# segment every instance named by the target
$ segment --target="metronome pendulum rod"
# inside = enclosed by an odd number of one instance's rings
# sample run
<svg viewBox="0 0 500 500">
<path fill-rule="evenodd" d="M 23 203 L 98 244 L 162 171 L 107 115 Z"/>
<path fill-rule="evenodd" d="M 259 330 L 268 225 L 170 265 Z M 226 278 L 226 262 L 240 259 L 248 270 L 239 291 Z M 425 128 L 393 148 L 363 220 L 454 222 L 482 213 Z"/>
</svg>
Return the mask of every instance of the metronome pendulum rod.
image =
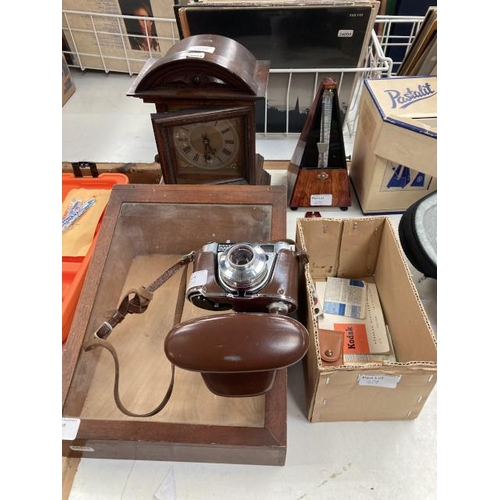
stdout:
<svg viewBox="0 0 500 500">
<path fill-rule="evenodd" d="M 318 168 L 327 168 L 328 164 L 328 158 L 330 139 L 332 114 L 333 108 L 333 89 L 326 87 L 324 90 L 322 98 L 321 126 L 320 135 L 320 140 L 317 144 L 318 150 Z"/>
</svg>

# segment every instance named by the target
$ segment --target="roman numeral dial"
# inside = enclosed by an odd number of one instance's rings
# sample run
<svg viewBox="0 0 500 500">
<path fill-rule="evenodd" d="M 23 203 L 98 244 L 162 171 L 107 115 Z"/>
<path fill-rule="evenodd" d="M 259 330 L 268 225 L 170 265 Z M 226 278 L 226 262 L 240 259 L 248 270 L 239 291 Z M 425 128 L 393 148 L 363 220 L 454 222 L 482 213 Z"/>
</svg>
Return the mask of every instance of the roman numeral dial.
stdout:
<svg viewBox="0 0 500 500">
<path fill-rule="evenodd" d="M 240 120 L 236 118 L 228 118 L 174 126 L 173 134 L 176 153 L 179 159 L 190 166 L 208 170 L 227 169 L 239 169 L 238 161 L 240 142 L 238 131 Z"/>
</svg>

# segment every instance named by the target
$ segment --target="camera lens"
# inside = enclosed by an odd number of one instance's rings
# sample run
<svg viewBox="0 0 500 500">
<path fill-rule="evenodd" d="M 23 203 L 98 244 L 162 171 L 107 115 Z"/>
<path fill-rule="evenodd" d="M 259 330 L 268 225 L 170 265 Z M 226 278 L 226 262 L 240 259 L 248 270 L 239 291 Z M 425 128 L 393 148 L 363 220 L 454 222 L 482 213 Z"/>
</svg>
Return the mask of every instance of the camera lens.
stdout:
<svg viewBox="0 0 500 500">
<path fill-rule="evenodd" d="M 254 257 L 254 252 L 250 247 L 242 246 L 237 246 L 232 249 L 228 254 L 228 258 L 233 265 L 238 266 L 243 266 L 247 265 L 251 262 Z"/>
<path fill-rule="evenodd" d="M 226 252 L 219 255 L 219 264 L 220 278 L 223 284 L 228 288 L 235 291 L 239 290 L 252 291 L 261 286 L 267 275 L 267 255 L 259 245 L 243 243 L 234 245 Z"/>
</svg>

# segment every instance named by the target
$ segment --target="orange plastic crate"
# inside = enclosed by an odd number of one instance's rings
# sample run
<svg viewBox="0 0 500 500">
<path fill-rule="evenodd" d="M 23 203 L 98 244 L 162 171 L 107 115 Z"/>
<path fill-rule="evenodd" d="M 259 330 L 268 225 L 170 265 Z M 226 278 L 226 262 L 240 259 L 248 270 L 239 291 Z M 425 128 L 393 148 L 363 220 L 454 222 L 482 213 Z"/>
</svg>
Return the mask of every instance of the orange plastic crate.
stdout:
<svg viewBox="0 0 500 500">
<path fill-rule="evenodd" d="M 98 233 L 100 229 L 102 217 L 97 225 L 92 244 L 84 257 L 62 256 L 62 342 L 66 341 L 73 319 L 91 257 L 95 246 Z M 130 179 L 124 174 L 116 173 L 118 174 L 105 173 L 101 174 L 97 177 L 76 177 L 72 174 L 62 173 L 62 201 L 63 203 L 68 193 L 73 189 L 112 189 L 115 184 L 128 184 Z"/>
</svg>

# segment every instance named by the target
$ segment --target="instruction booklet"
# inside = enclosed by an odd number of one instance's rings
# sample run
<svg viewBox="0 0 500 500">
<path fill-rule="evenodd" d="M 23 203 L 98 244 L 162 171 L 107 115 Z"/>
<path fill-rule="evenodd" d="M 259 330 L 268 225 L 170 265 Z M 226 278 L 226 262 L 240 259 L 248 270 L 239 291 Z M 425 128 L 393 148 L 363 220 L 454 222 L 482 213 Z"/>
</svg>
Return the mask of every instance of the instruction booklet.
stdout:
<svg viewBox="0 0 500 500">
<path fill-rule="evenodd" d="M 326 283 L 324 295 L 323 312 L 336 315 L 345 316 L 352 318 L 361 319 L 365 319 L 366 287 L 365 282 L 361 280 L 347 279 L 335 277 L 328 277 Z"/>
<path fill-rule="evenodd" d="M 396 361 L 389 331 L 386 325 L 376 285 L 371 278 L 360 280 L 353 280 L 341 278 L 328 278 L 327 281 L 319 281 L 315 283 L 318 302 L 317 317 L 319 329 L 344 331 L 344 347 L 343 352 L 344 364 L 357 364 L 388 361 Z M 340 279 L 345 283 L 339 283 Z"/>
</svg>

